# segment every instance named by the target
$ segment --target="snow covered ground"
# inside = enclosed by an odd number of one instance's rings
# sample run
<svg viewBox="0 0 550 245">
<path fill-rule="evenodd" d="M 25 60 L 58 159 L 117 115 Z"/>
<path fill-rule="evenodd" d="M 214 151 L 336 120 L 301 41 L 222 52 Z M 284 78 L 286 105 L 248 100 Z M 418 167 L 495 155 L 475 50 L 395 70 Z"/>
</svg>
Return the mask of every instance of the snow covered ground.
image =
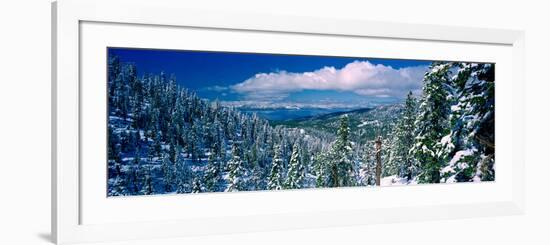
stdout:
<svg viewBox="0 0 550 245">
<path fill-rule="evenodd" d="M 408 181 L 406 178 L 401 178 L 395 175 L 390 176 L 384 177 L 381 180 L 381 186 L 393 186 L 406 185 L 417 184 L 415 180 Z"/>
</svg>

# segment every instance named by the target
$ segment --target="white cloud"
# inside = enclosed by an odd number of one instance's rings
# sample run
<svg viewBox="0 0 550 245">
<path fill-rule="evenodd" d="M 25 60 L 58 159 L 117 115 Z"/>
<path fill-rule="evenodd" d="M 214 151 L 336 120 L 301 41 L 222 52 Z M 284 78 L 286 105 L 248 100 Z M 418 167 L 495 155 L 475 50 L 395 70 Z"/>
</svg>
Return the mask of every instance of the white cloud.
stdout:
<svg viewBox="0 0 550 245">
<path fill-rule="evenodd" d="M 231 86 L 232 91 L 245 95 L 249 99 L 262 99 L 273 100 L 286 98 L 290 93 L 308 90 L 331 90 L 351 92 L 361 95 L 383 98 L 386 97 L 402 97 L 410 90 L 415 91 L 421 88 L 421 82 L 427 67 L 423 66 L 408 67 L 395 69 L 390 66 L 380 65 L 376 65 L 366 61 L 355 61 L 340 69 L 336 69 L 333 67 L 325 67 L 315 71 L 300 73 L 294 73 L 283 71 L 268 73 L 259 73 L 241 83 Z"/>
</svg>

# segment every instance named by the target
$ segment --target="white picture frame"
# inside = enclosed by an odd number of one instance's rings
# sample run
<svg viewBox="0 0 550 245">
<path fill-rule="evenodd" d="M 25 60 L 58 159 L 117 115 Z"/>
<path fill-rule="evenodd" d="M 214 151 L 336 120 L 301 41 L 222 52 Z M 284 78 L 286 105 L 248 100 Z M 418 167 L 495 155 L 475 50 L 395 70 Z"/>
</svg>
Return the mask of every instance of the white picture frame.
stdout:
<svg viewBox="0 0 550 245">
<path fill-rule="evenodd" d="M 52 196 L 52 238 L 58 244 L 85 242 L 160 238 L 212 234 L 366 224 L 521 214 L 524 210 L 524 105 L 524 32 L 516 30 L 505 30 L 349 20 L 342 20 L 289 16 L 273 16 L 250 13 L 198 11 L 186 8 L 185 2 L 168 0 L 152 1 L 63 0 L 52 3 Z M 279 192 L 269 193 L 237 194 L 204 197 L 205 201 L 253 198 L 269 198 L 283 202 L 304 196 L 327 196 L 342 200 L 358 194 L 373 198 L 386 196 L 390 199 L 405 192 L 428 195 L 452 191 L 465 196 L 476 190 L 481 190 L 476 196 L 489 192 L 499 192 L 485 199 L 434 203 L 417 203 L 413 205 L 380 202 L 376 205 L 350 206 L 331 202 L 330 208 L 321 208 L 308 212 L 288 207 L 283 211 L 266 210 L 255 213 L 241 213 L 230 217 L 221 215 L 185 217 L 170 219 L 149 220 L 145 218 L 138 221 L 122 217 L 107 221 L 97 220 L 91 223 L 83 222 L 83 200 L 88 200 L 83 188 L 82 149 L 82 93 L 82 69 L 87 69 L 83 63 L 83 25 L 87 23 L 101 23 L 149 28 L 162 27 L 225 31 L 258 32 L 272 34 L 312 35 L 317 37 L 362 38 L 377 39 L 381 42 L 393 40 L 436 42 L 442 46 L 464 44 L 498 46 L 511 53 L 501 60 L 514 68 L 506 71 L 507 85 L 501 97 L 497 94 L 497 102 L 506 100 L 508 92 L 515 91 L 514 103 L 507 104 L 506 116 L 511 121 L 500 128 L 508 133 L 500 135 L 497 127 L 497 141 L 505 138 L 511 151 L 507 152 L 510 164 L 506 167 L 509 174 L 507 178 L 494 184 L 474 184 L 361 189 L 353 188 Z M 154 202 L 144 203 L 154 209 L 164 202 L 177 199 L 178 197 L 154 197 Z M 144 200 L 131 199 L 136 202 Z"/>
</svg>

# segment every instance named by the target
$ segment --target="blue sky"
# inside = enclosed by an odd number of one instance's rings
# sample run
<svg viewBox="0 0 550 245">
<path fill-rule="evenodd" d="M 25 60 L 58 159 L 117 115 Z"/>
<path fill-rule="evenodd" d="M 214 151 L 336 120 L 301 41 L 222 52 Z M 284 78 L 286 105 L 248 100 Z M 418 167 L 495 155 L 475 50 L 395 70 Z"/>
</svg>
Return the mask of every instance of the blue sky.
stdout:
<svg viewBox="0 0 550 245">
<path fill-rule="evenodd" d="M 179 84 L 197 92 L 202 98 L 215 99 L 236 105 L 262 106 L 293 105 L 309 107 L 339 107 L 343 106 L 364 107 L 373 104 L 383 104 L 401 102 L 408 91 L 419 92 L 422 76 L 430 63 L 425 61 L 361 58 L 291 55 L 215 52 L 139 49 L 108 48 L 109 56 L 117 55 L 122 62 L 132 62 L 137 66 L 138 74 L 152 73 L 157 74 L 163 71 L 168 74 L 174 74 Z"/>
</svg>

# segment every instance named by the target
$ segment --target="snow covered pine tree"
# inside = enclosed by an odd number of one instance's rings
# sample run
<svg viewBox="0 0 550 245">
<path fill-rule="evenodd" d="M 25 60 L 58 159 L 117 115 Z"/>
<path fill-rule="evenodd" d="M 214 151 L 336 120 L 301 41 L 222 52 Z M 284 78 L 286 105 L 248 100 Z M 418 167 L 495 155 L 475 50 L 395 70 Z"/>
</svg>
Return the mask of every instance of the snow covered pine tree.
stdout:
<svg viewBox="0 0 550 245">
<path fill-rule="evenodd" d="M 285 185 L 286 190 L 287 189 L 297 189 L 301 187 L 302 186 L 302 182 L 304 178 L 304 167 L 301 162 L 299 154 L 299 147 L 297 143 L 293 144 L 293 149 L 292 154 L 290 159 L 289 168 Z"/>
</svg>

